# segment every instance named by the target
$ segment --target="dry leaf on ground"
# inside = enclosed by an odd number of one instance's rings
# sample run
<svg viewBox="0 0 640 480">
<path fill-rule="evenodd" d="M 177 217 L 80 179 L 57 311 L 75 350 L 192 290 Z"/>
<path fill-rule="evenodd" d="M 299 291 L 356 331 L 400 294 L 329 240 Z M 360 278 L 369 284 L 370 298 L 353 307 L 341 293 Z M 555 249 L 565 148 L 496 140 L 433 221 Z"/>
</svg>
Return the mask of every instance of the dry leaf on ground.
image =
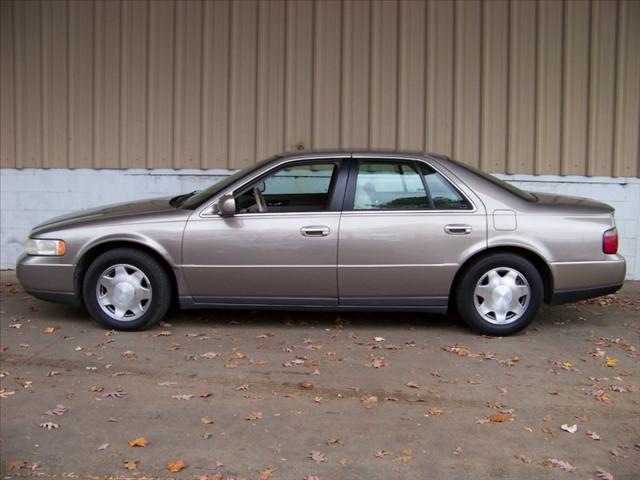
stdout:
<svg viewBox="0 0 640 480">
<path fill-rule="evenodd" d="M 597 471 L 596 476 L 597 480 L 614 480 L 614 478 L 612 474 L 600 468 L 597 468 Z"/>
<path fill-rule="evenodd" d="M 57 429 L 59 428 L 59 425 L 57 423 L 49 422 L 45 422 L 40 424 L 40 427 L 44 428 L 48 430 Z"/>
<path fill-rule="evenodd" d="M 123 464 L 124 467 L 128 470 L 135 470 L 139 461 L 137 460 L 126 460 Z"/>
<path fill-rule="evenodd" d="M 308 458 L 309 457 L 310 458 L 317 463 L 326 462 L 327 458 L 324 454 L 318 451 L 312 450 L 314 451 L 309 452 Z"/>
<path fill-rule="evenodd" d="M 570 426 L 566 424 L 562 424 L 560 428 L 562 430 L 572 434 L 575 434 L 577 430 L 577 425 L 575 424 L 571 426 Z"/>
<path fill-rule="evenodd" d="M 259 477 L 259 480 L 269 480 L 271 477 L 274 471 L 272 468 L 266 468 L 262 470 Z"/>
<path fill-rule="evenodd" d="M 405 463 L 412 459 L 413 458 L 412 449 L 408 448 L 404 450 L 393 459 L 394 464 L 395 463 Z"/>
<path fill-rule="evenodd" d="M 149 445 L 149 441 L 144 437 L 139 437 L 135 439 L 128 442 L 129 447 L 146 447 Z"/>
<path fill-rule="evenodd" d="M 515 455 L 515 458 L 519 460 L 521 462 L 527 464 L 531 464 L 532 462 L 532 460 L 528 457 L 522 453 L 519 453 Z"/>
<path fill-rule="evenodd" d="M 245 418 L 246 420 L 251 421 L 255 421 L 261 419 L 262 419 L 262 412 L 254 411 L 250 412 Z"/>
<path fill-rule="evenodd" d="M 501 423 L 506 422 L 509 418 L 509 416 L 505 414 L 501 413 L 495 413 L 497 414 L 490 415 L 488 418 L 489 421 L 493 423 Z"/>
<path fill-rule="evenodd" d="M 365 396 L 361 397 L 361 399 L 362 405 L 366 408 L 371 408 L 376 404 L 378 403 L 378 397 L 376 396 L 371 395 L 369 396 Z"/>
<path fill-rule="evenodd" d="M 167 470 L 172 473 L 176 473 L 181 471 L 182 470 L 186 467 L 186 463 L 182 460 L 178 459 L 171 462 L 167 465 Z"/>
<path fill-rule="evenodd" d="M 576 470 L 574 466 L 569 463 L 565 461 L 553 458 L 549 458 L 543 462 L 543 465 L 549 468 L 559 468 L 564 471 L 568 472 L 572 472 Z"/>
<path fill-rule="evenodd" d="M 105 398 L 121 398 L 129 394 L 125 391 L 121 389 L 117 389 L 112 391 L 106 392 L 102 395 Z"/>
</svg>

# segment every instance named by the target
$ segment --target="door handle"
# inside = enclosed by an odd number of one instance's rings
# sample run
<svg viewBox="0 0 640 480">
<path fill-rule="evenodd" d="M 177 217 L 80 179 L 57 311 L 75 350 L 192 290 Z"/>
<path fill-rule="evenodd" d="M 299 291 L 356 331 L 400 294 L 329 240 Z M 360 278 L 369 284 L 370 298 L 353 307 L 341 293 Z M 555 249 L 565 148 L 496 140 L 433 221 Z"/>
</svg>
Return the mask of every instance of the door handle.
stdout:
<svg viewBox="0 0 640 480">
<path fill-rule="evenodd" d="M 301 228 L 300 231 L 301 235 L 305 236 L 314 237 L 319 237 L 328 236 L 330 232 L 329 227 L 320 225 L 321 226 L 306 226 Z"/>
<path fill-rule="evenodd" d="M 445 225 L 444 229 L 447 234 L 454 235 L 466 235 L 471 233 L 472 229 L 471 225 L 463 224 L 448 224 L 450 225 Z"/>
</svg>

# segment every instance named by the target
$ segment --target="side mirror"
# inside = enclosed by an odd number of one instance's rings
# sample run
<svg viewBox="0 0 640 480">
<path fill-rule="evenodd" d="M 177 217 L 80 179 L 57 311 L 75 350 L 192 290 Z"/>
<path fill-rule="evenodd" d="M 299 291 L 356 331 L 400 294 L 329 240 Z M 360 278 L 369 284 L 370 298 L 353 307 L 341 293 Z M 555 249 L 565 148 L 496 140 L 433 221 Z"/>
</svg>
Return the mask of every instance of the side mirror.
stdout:
<svg viewBox="0 0 640 480">
<path fill-rule="evenodd" d="M 236 203 L 234 198 L 231 194 L 221 197 L 216 206 L 216 213 L 223 217 L 232 216 L 237 213 L 236 207 Z"/>
</svg>

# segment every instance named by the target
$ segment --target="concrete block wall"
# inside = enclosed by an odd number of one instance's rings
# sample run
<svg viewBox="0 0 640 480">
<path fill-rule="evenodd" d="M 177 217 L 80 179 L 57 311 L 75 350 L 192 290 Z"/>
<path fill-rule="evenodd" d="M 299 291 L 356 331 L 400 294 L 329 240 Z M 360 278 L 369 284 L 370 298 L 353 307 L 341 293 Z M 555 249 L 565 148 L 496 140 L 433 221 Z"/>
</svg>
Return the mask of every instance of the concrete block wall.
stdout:
<svg viewBox="0 0 640 480">
<path fill-rule="evenodd" d="M 224 176 L 229 174 L 229 170 L 184 170 L 158 169 L 154 170 L 136 169 L 129 170 L 53 169 L 1 169 L 0 174 L 0 268 L 12 268 L 32 227 L 52 217 L 77 210 L 145 198 L 174 195 L 204 188 Z M 627 278 L 640 280 L 640 178 L 585 177 L 573 176 L 496 175 L 522 188 L 528 190 L 587 197 L 610 204 L 616 208 L 616 219 L 620 236 L 620 251 L 628 262 Z"/>
</svg>

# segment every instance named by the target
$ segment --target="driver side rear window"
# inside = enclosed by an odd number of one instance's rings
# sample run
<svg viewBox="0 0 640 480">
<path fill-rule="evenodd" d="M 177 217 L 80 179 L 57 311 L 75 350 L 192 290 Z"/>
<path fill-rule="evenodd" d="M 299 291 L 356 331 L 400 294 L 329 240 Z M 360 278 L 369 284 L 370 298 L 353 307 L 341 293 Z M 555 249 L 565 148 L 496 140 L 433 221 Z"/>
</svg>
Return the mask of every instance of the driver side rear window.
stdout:
<svg viewBox="0 0 640 480">
<path fill-rule="evenodd" d="M 353 210 L 469 210 L 473 207 L 466 198 L 446 179 L 442 175 L 426 164 L 409 160 L 359 160 L 353 200 Z"/>
</svg>

